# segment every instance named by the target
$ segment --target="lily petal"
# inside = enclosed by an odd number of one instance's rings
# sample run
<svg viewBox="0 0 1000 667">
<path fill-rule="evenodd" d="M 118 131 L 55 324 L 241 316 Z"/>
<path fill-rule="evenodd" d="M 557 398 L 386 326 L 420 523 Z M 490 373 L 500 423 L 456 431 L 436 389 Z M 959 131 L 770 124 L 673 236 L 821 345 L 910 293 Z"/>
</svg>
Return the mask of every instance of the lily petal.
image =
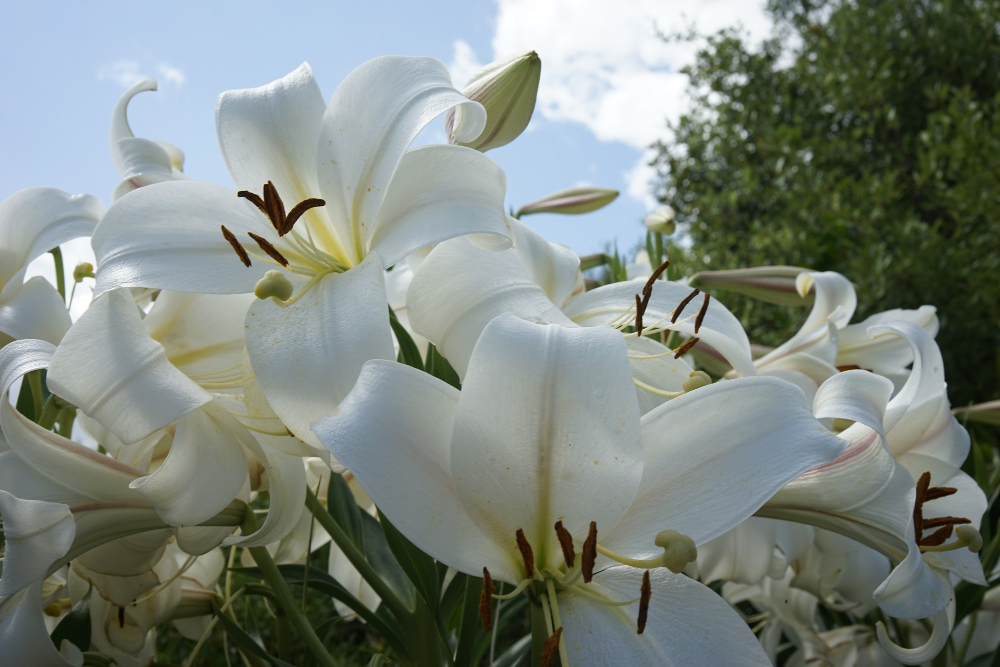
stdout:
<svg viewBox="0 0 1000 667">
<path fill-rule="evenodd" d="M 53 356 L 47 377 L 48 384 L 53 392 L 76 405 L 111 431 L 125 444 L 135 443 L 211 400 L 211 396 L 184 375 L 168 361 L 163 347 L 149 336 L 140 319 L 139 311 L 127 290 L 118 290 L 97 298 L 66 335 Z"/>
<path fill-rule="evenodd" d="M 468 239 L 461 238 L 443 242 L 432 250 L 416 271 L 406 297 L 410 322 L 416 332 L 434 343 L 459 374 L 464 377 L 475 345 L 486 325 L 501 313 L 511 313 L 528 321 L 573 326 L 528 273 L 515 250 L 493 252 L 479 248 Z"/>
<path fill-rule="evenodd" d="M 309 427 L 332 412 L 350 391 L 364 363 L 371 359 L 394 359 L 393 348 L 382 266 L 377 255 L 371 255 L 360 265 L 343 274 L 329 274 L 313 285 L 301 299 L 286 307 L 280 307 L 268 300 L 259 300 L 252 304 L 246 316 L 246 344 L 252 366 L 263 392 L 274 411 L 294 434 L 308 444 L 317 447 L 321 446 Z"/>
<path fill-rule="evenodd" d="M 18 191 L 0 203 L 0 302 L 7 300 L 20 288 L 25 269 L 30 262 L 49 250 L 72 239 L 90 235 L 105 212 L 103 204 L 93 195 L 72 195 L 54 188 L 39 187 Z"/>
<path fill-rule="evenodd" d="M 650 571 L 651 593 L 646 630 L 641 636 L 636 634 L 638 605 L 606 606 L 572 595 L 560 595 L 558 599 L 568 653 L 573 664 L 592 665 L 662 665 L 666 667 L 688 667 L 694 665 L 753 665 L 764 667 L 772 664 L 747 625 L 729 605 L 707 587 L 685 576 L 660 568 Z M 639 592 L 642 575 L 640 570 L 624 567 L 614 567 L 595 574 L 592 585 L 613 600 L 634 599 Z"/>
<path fill-rule="evenodd" d="M 380 509 L 417 547 L 437 559 L 467 574 L 480 576 L 485 565 L 496 578 L 512 583 L 520 580 L 515 561 L 487 538 L 466 511 L 457 493 L 449 461 L 452 430 L 459 403 L 459 391 L 427 374 L 400 364 L 376 360 L 365 364 L 354 388 L 333 415 L 313 426 L 316 435 L 338 460 L 350 470 L 370 496 L 377 499 Z"/>
<path fill-rule="evenodd" d="M 452 86 L 447 68 L 436 59 L 423 57 L 382 56 L 364 63 L 348 75 L 335 91 L 323 118 L 319 141 L 319 181 L 329 214 L 337 226 L 336 237 L 353 240 L 355 247 L 346 249 L 355 254 L 352 264 L 360 261 L 372 238 L 379 209 L 388 193 L 390 181 L 405 152 L 422 128 L 434 118 L 451 107 L 463 105 L 463 141 L 470 140 L 482 132 L 486 122 L 486 111 L 481 105 L 466 98 Z"/>
<path fill-rule="evenodd" d="M 230 229 L 249 252 L 260 254 L 260 250 L 246 233 L 273 234 L 273 229 L 260 211 L 229 188 L 213 184 L 193 181 L 169 181 L 140 188 L 116 201 L 94 231 L 92 242 L 97 261 L 96 297 L 117 287 L 148 287 L 217 294 L 252 292 L 256 284 L 272 266 L 264 261 L 253 261 L 251 267 L 246 267 L 223 236 L 219 225 Z"/>
<path fill-rule="evenodd" d="M 508 216 L 507 223 L 510 230 L 515 249 L 530 278 L 543 289 L 550 300 L 558 307 L 564 306 L 576 288 L 580 264 L 580 258 L 567 247 L 547 241 L 543 236 L 515 218 Z"/>
<path fill-rule="evenodd" d="M 63 298 L 53 285 L 39 275 L 28 280 L 16 290 L 11 291 L 10 296 L 5 302 L 0 302 L 0 332 L 16 339 L 40 339 L 57 345 L 72 324 L 70 316 Z"/>
<path fill-rule="evenodd" d="M 60 651 L 54 646 L 45 625 L 41 599 L 41 591 L 42 581 L 38 582 L 14 596 L 0 598 L 0 643 L 4 648 L 5 660 L 11 660 L 10 667 L 81 667 L 84 661 L 82 653 L 66 639 Z"/>
<path fill-rule="evenodd" d="M 469 515 L 478 519 L 484 532 L 515 555 L 515 533 L 523 528 L 540 568 L 546 566 L 546 554 L 561 554 L 553 526 L 560 519 L 572 536 L 586 537 L 591 522 L 609 532 L 624 515 L 638 487 L 642 469 L 638 406 L 624 342 L 619 332 L 609 328 L 570 328 L 529 323 L 507 313 L 488 324 L 475 348 L 460 397 L 451 450 L 451 465 L 458 493 Z"/>
<path fill-rule="evenodd" d="M 76 530 L 70 508 L 65 504 L 17 498 L 6 491 L 0 489 L 0 514 L 3 518 L 5 543 L 2 578 L 0 578 L 0 597 L 11 595 L 37 581 L 41 581 L 47 576 L 49 567 L 67 552 L 72 545 Z"/>
<path fill-rule="evenodd" d="M 393 175 L 378 213 L 374 230 L 368 238 L 366 252 L 378 252 L 385 266 L 392 266 L 417 249 L 461 235 L 475 233 L 507 237 L 508 231 L 503 205 L 507 182 L 504 172 L 492 159 L 473 149 L 447 145 L 430 145 L 413 149 L 404 153 Z"/>
<path fill-rule="evenodd" d="M 644 463 L 642 480 L 633 505 L 617 527 L 601 540 L 605 547 L 632 557 L 649 558 L 663 553 L 653 542 L 660 530 L 676 530 L 700 544 L 726 532 L 751 515 L 781 487 L 805 471 L 835 458 L 847 444 L 828 431 L 813 417 L 799 388 L 775 378 L 755 377 L 719 382 L 673 399 L 642 416 Z"/>
</svg>

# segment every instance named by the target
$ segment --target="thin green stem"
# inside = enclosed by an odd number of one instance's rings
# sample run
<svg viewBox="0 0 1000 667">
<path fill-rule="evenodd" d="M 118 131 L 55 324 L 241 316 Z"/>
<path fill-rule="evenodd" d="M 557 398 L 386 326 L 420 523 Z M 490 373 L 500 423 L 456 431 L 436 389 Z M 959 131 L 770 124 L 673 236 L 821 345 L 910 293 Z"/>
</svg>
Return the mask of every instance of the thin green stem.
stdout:
<svg viewBox="0 0 1000 667">
<path fill-rule="evenodd" d="M 66 298 L 65 279 L 65 271 L 61 249 L 57 246 L 49 251 L 54 257 L 57 287 L 58 291 L 64 302 Z"/>
<path fill-rule="evenodd" d="M 72 432 L 72 428 L 76 414 L 76 410 L 73 408 L 64 408 L 59 411 L 58 422 L 59 425 L 57 431 L 59 435 L 65 438 L 70 439 Z"/>
<path fill-rule="evenodd" d="M 324 528 L 362 577 L 372 588 L 391 612 L 399 619 L 405 619 L 413 614 L 407 606 L 378 574 L 350 538 L 322 505 L 311 489 L 307 489 L 306 506 L 320 524 Z"/>
<path fill-rule="evenodd" d="M 272 557 L 265 547 L 249 547 L 250 553 L 276 597 L 285 614 L 319 664 L 325 667 L 335 667 L 336 663 L 326 650 L 307 619 L 299 610 L 295 599 Z M 241 527 L 244 535 L 249 535 L 258 529 L 259 525 L 252 509 L 247 505 Z"/>
<path fill-rule="evenodd" d="M 50 395 L 42 407 L 41 413 L 37 421 L 38 425 L 47 430 L 51 430 L 59 413 L 60 409 L 57 403 L 56 395 Z"/>
<path fill-rule="evenodd" d="M 470 665 L 476 638 L 476 629 L 481 621 L 478 611 L 483 582 L 481 578 L 466 576 L 465 589 L 457 647 L 454 662 L 459 665 Z"/>
<path fill-rule="evenodd" d="M 541 667 L 541 653 L 545 643 L 549 636 L 548 628 L 547 627 L 550 622 L 546 611 L 542 605 L 540 599 L 534 599 L 531 605 L 531 627 L 532 645 L 531 649 L 532 661 L 531 660 L 532 667 Z"/>
<path fill-rule="evenodd" d="M 36 417 L 40 414 L 43 407 L 44 400 L 42 387 L 41 370 L 29 372 L 26 376 L 31 391 L 34 408 L 34 414 Z"/>
</svg>

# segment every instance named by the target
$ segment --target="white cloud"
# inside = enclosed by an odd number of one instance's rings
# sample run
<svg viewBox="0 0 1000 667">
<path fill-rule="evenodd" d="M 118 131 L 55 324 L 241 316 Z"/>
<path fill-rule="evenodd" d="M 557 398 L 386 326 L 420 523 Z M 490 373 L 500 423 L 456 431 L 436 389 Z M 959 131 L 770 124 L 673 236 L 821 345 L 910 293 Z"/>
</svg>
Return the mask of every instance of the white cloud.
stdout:
<svg viewBox="0 0 1000 667">
<path fill-rule="evenodd" d="M 635 165 L 623 175 L 627 185 L 626 193 L 635 200 L 643 202 L 647 210 L 652 210 L 659 204 L 653 196 L 651 183 L 656 175 L 656 169 L 649 164 L 655 154 L 651 151 L 646 151 Z"/>
<path fill-rule="evenodd" d="M 158 68 L 160 75 L 164 81 L 180 86 L 185 82 L 185 74 L 178 68 L 166 63 L 161 63 Z"/>
<path fill-rule="evenodd" d="M 104 66 L 97 71 L 97 78 L 101 81 L 111 81 L 124 88 L 129 87 L 140 79 L 151 75 L 152 67 L 143 66 L 139 61 L 130 59 L 121 59 Z M 181 86 L 185 81 L 185 76 L 182 70 L 168 63 L 160 63 L 156 69 L 159 74 L 160 82 Z"/>
<path fill-rule="evenodd" d="M 656 33 L 684 30 L 693 23 L 703 35 L 740 22 L 754 40 L 767 36 L 772 25 L 763 10 L 763 3 L 740 0 L 710 0 L 695 4 L 676 0 L 499 0 L 494 43 L 494 58 L 534 48 L 543 62 L 537 109 L 546 120 L 582 123 L 601 141 L 619 141 L 643 151 L 655 140 L 667 137 L 666 120 L 676 120 L 684 110 L 686 78 L 679 70 L 692 61 L 699 44 L 663 42 Z M 629 193 L 644 201 L 649 199 L 645 185 L 652 173 L 646 155 L 627 175 Z M 474 55 L 465 42 L 456 42 L 455 61 Z"/>
<path fill-rule="evenodd" d="M 449 65 L 453 85 L 457 88 L 461 90 L 476 72 L 483 67 L 472 48 L 468 43 L 462 40 L 456 40 L 454 43 L 454 52 L 452 61 Z"/>
</svg>

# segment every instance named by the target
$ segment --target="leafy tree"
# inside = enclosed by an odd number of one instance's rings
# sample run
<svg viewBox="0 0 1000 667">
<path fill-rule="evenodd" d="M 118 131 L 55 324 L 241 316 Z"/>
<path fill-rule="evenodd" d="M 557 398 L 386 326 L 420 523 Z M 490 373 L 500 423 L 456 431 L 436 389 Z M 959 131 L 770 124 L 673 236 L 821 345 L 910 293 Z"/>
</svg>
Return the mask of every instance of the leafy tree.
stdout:
<svg viewBox="0 0 1000 667">
<path fill-rule="evenodd" d="M 712 36 L 687 71 L 692 108 L 672 127 L 673 139 L 658 145 L 659 198 L 673 207 L 694 244 L 685 259 L 686 271 L 786 263 L 842 273 L 854 281 L 859 293 L 858 319 L 885 309 L 935 304 L 943 327 L 938 339 L 943 351 L 954 404 L 1000 397 L 1000 53 L 1000 0 L 772 0 L 767 8 L 777 23 L 773 36 L 754 49 L 737 29 L 726 29 Z M 741 307 L 754 342 L 775 344 L 802 313 L 793 309 L 747 303 Z"/>
</svg>

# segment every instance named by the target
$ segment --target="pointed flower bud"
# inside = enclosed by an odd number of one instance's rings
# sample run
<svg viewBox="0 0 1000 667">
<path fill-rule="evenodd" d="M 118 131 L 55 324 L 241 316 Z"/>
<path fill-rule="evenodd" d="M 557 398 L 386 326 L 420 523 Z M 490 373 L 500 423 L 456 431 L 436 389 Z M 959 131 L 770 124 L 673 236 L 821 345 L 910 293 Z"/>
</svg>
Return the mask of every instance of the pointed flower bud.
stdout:
<svg viewBox="0 0 1000 667">
<path fill-rule="evenodd" d="M 812 302 L 813 298 L 808 289 L 802 290 L 795 284 L 798 274 L 811 271 L 805 268 L 790 266 L 765 266 L 742 269 L 698 272 L 689 279 L 689 285 L 708 291 L 719 290 L 741 294 L 766 302 L 782 305 L 802 306 Z"/>
<path fill-rule="evenodd" d="M 644 223 L 647 228 L 651 231 L 667 235 L 673 234 L 676 228 L 675 221 L 675 213 L 671 206 L 664 205 L 659 207 L 652 213 L 645 218 Z"/>
<path fill-rule="evenodd" d="M 612 202 L 620 194 L 615 190 L 589 186 L 585 187 L 572 188 L 556 192 L 522 206 L 515 215 L 516 219 L 528 214 L 539 213 L 581 214 L 599 209 Z"/>
<path fill-rule="evenodd" d="M 494 62 L 481 69 L 472 77 L 463 91 L 464 96 L 483 105 L 487 113 L 486 127 L 476 140 L 466 143 L 455 141 L 462 121 L 461 108 L 453 108 L 446 113 L 445 128 L 451 143 L 469 147 L 483 152 L 510 143 L 522 133 L 529 123 L 535 104 L 541 69 L 541 60 L 533 50 L 505 58 Z"/>
</svg>

